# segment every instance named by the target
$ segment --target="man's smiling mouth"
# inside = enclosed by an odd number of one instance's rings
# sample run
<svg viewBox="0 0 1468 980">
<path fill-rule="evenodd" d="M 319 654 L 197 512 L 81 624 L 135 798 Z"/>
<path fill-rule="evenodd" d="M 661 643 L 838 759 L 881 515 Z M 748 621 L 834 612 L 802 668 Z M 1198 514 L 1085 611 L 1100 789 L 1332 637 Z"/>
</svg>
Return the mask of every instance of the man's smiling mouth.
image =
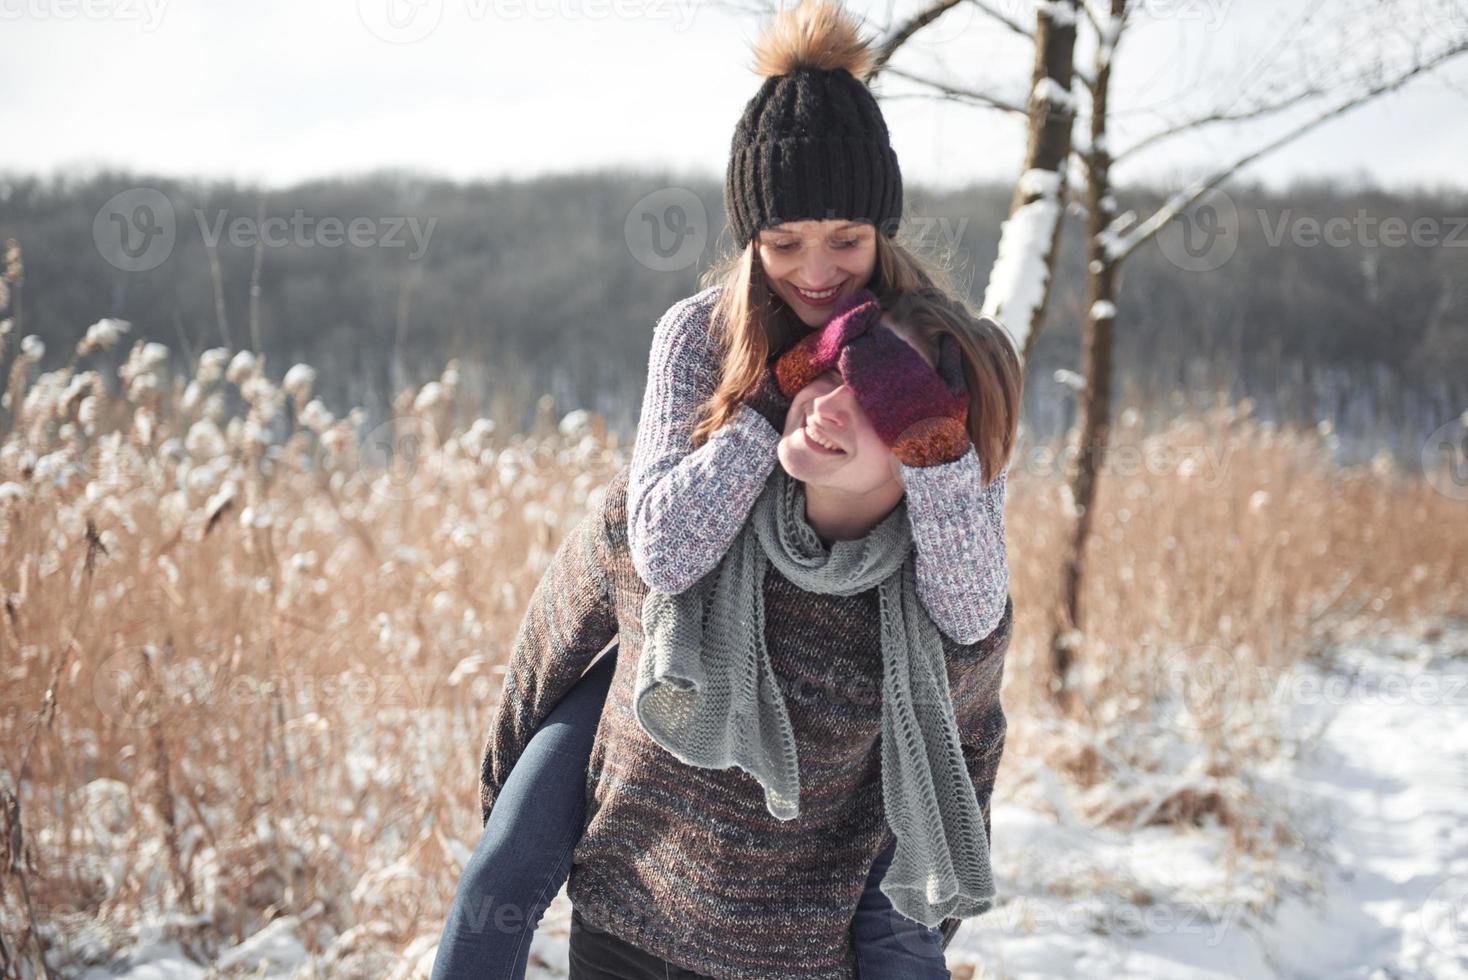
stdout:
<svg viewBox="0 0 1468 980">
<path fill-rule="evenodd" d="M 803 431 L 809 441 L 824 449 L 837 454 L 845 454 L 845 452 L 840 446 L 821 436 L 812 429 L 807 422 L 803 427 Z"/>
</svg>

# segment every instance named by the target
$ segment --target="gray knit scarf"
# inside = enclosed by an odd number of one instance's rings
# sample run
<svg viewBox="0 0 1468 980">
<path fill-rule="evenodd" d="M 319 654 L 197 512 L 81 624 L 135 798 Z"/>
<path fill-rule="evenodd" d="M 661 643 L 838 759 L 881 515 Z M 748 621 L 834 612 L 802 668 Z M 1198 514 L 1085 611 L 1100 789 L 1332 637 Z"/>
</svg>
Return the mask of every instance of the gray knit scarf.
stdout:
<svg viewBox="0 0 1468 980">
<path fill-rule="evenodd" d="M 982 813 L 962 755 L 939 631 L 917 597 L 912 543 L 905 499 L 863 539 L 834 542 L 828 552 L 805 518 L 805 488 L 777 465 L 745 525 L 718 566 L 681 594 L 648 591 L 643 607 L 644 644 L 637 666 L 633 705 L 640 724 L 657 743 L 685 764 L 708 768 L 742 767 L 763 786 L 768 811 L 784 821 L 799 816 L 799 769 L 793 728 L 765 646 L 764 579 L 767 562 L 799 589 L 818 594 L 851 595 L 878 587 L 883 681 L 881 771 L 885 816 L 898 841 L 894 857 L 880 887 L 896 909 L 909 918 L 932 928 L 948 917 L 965 918 L 988 911 L 995 896 Z"/>
</svg>

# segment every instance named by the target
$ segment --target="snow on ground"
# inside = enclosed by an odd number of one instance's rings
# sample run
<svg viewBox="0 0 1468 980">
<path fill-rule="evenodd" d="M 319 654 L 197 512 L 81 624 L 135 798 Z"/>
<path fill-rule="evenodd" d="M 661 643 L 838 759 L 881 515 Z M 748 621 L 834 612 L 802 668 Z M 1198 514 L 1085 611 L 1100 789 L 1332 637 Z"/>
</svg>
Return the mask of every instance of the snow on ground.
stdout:
<svg viewBox="0 0 1468 980">
<path fill-rule="evenodd" d="M 1032 813 L 996 807 L 994 815 L 999 888 L 1014 899 L 994 912 L 965 924 L 949 951 L 950 968 L 972 962 L 976 977 L 1237 978 L 1270 977 L 1468 978 L 1468 631 L 1460 626 L 1425 643 L 1402 633 L 1344 643 L 1327 651 L 1322 663 L 1304 663 L 1276 689 L 1297 721 L 1299 756 L 1273 777 L 1299 815 L 1308 846 L 1271 867 L 1222 869 L 1222 834 L 1147 828 L 1145 833 L 1067 829 Z M 1283 896 L 1267 918 L 1257 916 L 1275 889 Z"/>
<path fill-rule="evenodd" d="M 1317 661 L 1305 662 L 1276 689 L 1296 723 L 1296 752 L 1260 775 L 1298 816 L 1305 845 L 1267 866 L 1225 862 L 1227 830 L 1214 826 L 1183 832 L 1158 826 L 1132 831 L 1090 828 L 1017 805 L 997 805 L 992 813 L 997 884 L 1005 900 L 995 911 L 966 923 L 947 952 L 955 977 L 1165 978 L 1171 980 L 1272 977 L 1468 978 L 1468 623 L 1419 637 L 1403 632 L 1338 644 Z M 234 967 L 257 965 L 261 977 L 311 976 L 304 952 L 285 919 L 226 954 Z M 570 905 L 561 889 L 532 945 L 530 980 L 565 977 Z M 172 949 L 143 942 L 132 954 L 129 979 L 195 977 L 205 973 Z M 397 977 L 427 976 L 437 935 L 417 940 L 405 953 Z"/>
<path fill-rule="evenodd" d="M 1328 849 L 1335 862 L 1321 896 L 1284 901 L 1266 935 L 1272 963 L 1280 976 L 1468 978 L 1468 642 L 1460 632 L 1433 644 L 1402 642 L 1399 636 L 1377 645 L 1349 645 L 1336 652 L 1335 687 L 1322 690 L 1327 701 L 1345 700 L 1338 710 L 1326 712 L 1319 750 L 1299 769 L 1299 790 L 1324 803 Z"/>
</svg>

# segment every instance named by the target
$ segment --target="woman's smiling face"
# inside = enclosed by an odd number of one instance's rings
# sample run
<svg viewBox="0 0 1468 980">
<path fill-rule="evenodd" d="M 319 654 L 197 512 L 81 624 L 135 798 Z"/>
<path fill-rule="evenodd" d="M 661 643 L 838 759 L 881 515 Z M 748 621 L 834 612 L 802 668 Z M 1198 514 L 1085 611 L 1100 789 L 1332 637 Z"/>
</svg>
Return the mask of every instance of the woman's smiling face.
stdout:
<svg viewBox="0 0 1468 980">
<path fill-rule="evenodd" d="M 761 266 L 772 288 L 796 313 L 808 327 L 818 327 L 825 323 L 831 312 L 843 299 L 867 285 L 876 264 L 876 229 L 872 224 L 842 220 L 804 220 L 784 223 L 759 231 L 756 241 Z"/>
</svg>

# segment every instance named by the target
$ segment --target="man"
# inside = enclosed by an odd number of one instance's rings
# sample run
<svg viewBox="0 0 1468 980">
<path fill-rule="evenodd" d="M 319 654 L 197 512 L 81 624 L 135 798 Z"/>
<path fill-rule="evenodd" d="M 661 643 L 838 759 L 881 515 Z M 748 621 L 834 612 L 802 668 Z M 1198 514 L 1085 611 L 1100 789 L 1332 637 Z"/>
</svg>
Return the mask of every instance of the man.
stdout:
<svg viewBox="0 0 1468 980">
<path fill-rule="evenodd" d="M 632 566 L 627 545 L 626 469 L 614 476 L 598 506 L 569 533 L 536 589 L 510 655 L 502 704 L 484 750 L 480 802 L 486 823 L 498 792 L 535 730 L 610 641 L 621 640 L 587 775 L 587 818 L 575 850 L 568 892 L 576 909 L 572 941 L 573 979 L 579 947 L 590 948 L 584 927 L 685 975 L 850 978 L 855 961 L 850 929 L 871 867 L 894 841 L 883 789 L 884 658 L 891 656 L 882 630 L 892 595 L 873 587 L 849 594 L 804 590 L 770 564 L 759 585 L 764 627 L 758 636 L 778 685 L 799 761 L 799 814 L 792 819 L 775 818 L 762 783 L 743 767 L 712 768 L 684 763 L 648 732 L 639 713 L 651 668 L 642 662 L 649 591 Z M 789 407 L 772 481 L 795 481 L 803 522 L 827 548 L 850 554 L 907 527 L 900 470 L 840 372 L 833 367 L 796 392 Z M 990 795 L 1004 743 L 1005 721 L 999 693 L 1014 613 L 1008 602 L 995 632 L 972 645 L 957 644 L 934 629 L 929 634 L 940 646 L 965 769 L 982 817 L 986 872 Z M 723 563 L 708 579 L 712 589 L 727 572 Z M 903 336 L 932 365 L 932 351 Z"/>
</svg>

